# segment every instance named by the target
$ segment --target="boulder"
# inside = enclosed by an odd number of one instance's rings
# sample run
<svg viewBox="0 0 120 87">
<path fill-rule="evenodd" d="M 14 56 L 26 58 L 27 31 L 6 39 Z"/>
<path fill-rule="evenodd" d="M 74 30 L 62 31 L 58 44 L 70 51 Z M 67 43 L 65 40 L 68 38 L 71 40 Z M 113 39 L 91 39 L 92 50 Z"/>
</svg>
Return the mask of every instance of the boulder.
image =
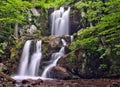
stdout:
<svg viewBox="0 0 120 87">
<path fill-rule="evenodd" d="M 71 75 L 70 71 L 69 73 L 65 68 L 59 66 L 55 66 L 55 68 L 54 66 L 48 74 L 49 79 L 50 78 L 59 79 L 67 80 L 72 78 Z"/>
<path fill-rule="evenodd" d="M 58 64 L 57 65 L 65 68 L 74 75 L 72 76 L 73 78 L 75 74 L 76 75 L 80 75 L 80 73 L 85 72 L 81 70 L 84 70 L 85 67 L 83 66 L 84 62 L 83 64 L 85 57 L 86 59 L 85 51 L 80 48 L 79 48 L 77 49 L 73 52 L 71 52 L 64 56 L 58 60 Z M 72 56 L 73 55 L 75 56 Z"/>
<path fill-rule="evenodd" d="M 32 33 L 36 32 L 37 28 L 35 25 L 31 25 L 29 30 L 28 28 L 27 31 L 29 34 L 34 34 Z"/>
</svg>

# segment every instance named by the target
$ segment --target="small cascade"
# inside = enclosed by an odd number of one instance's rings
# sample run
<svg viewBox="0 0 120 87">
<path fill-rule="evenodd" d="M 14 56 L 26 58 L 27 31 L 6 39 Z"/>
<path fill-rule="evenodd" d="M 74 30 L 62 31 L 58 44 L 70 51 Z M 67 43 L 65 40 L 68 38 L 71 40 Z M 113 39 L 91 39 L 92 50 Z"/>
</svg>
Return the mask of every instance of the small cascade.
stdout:
<svg viewBox="0 0 120 87">
<path fill-rule="evenodd" d="M 51 35 L 69 35 L 69 18 L 70 8 L 69 6 L 68 10 L 64 11 L 64 9 L 62 6 L 59 10 L 55 10 L 51 15 L 51 23 L 52 21 L 51 26 Z"/>
<path fill-rule="evenodd" d="M 63 46 L 66 46 L 67 44 L 65 40 L 63 39 L 61 39 Z"/>
<path fill-rule="evenodd" d="M 45 69 L 42 74 L 41 77 L 46 78 L 47 78 L 47 74 L 48 76 L 50 69 L 51 71 L 52 67 L 56 66 L 57 62 L 60 58 L 61 57 L 64 55 L 64 47 L 62 47 L 59 52 L 53 53 L 51 57 L 51 61 L 50 59 L 51 62 Z M 50 77 L 50 76 L 49 75 L 49 77 Z"/>
<path fill-rule="evenodd" d="M 29 75 L 35 76 L 39 74 L 38 73 L 40 63 L 42 56 L 41 49 L 41 45 L 42 41 L 40 40 L 41 41 L 37 41 L 36 46 L 36 52 L 32 55 L 31 60 L 29 67 Z"/>
<path fill-rule="evenodd" d="M 70 37 L 70 41 L 73 42 L 74 38 L 74 36 L 72 34 Z"/>
<path fill-rule="evenodd" d="M 19 71 L 19 75 L 23 75 L 22 76 L 27 74 L 27 70 L 29 58 L 29 52 L 30 48 L 31 40 L 30 40 L 26 41 L 26 42 L 23 49 L 22 56 L 20 62 Z"/>
<path fill-rule="evenodd" d="M 22 56 L 20 62 L 19 71 L 18 75 L 11 77 L 18 80 L 19 78 L 19 80 L 22 79 L 29 79 L 27 78 L 36 79 L 40 77 L 35 77 L 39 74 L 38 73 L 40 62 L 42 57 L 41 48 L 42 41 L 40 40 L 36 42 L 36 49 L 35 54 L 34 52 L 32 56 L 30 56 L 30 50 L 31 42 L 33 41 L 30 40 L 26 41 L 26 42 L 23 49 Z"/>
<path fill-rule="evenodd" d="M 63 47 L 67 44 L 66 43 L 64 39 L 61 39 L 62 42 L 64 46 L 60 48 L 62 49 L 58 50 L 60 51 L 52 54 L 50 62 L 51 62 L 45 69 L 42 74 L 41 77 L 45 78 L 49 78 L 50 76 L 49 72 L 50 72 L 53 67 L 56 66 L 58 60 L 63 56 L 64 56 L 65 52 L 65 47 Z"/>
</svg>

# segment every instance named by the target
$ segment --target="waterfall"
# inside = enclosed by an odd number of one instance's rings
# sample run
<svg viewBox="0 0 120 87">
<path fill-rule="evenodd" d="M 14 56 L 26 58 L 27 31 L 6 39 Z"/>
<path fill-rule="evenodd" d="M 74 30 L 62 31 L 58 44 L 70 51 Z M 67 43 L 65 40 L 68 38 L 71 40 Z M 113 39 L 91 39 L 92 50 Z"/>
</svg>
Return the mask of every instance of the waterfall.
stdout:
<svg viewBox="0 0 120 87">
<path fill-rule="evenodd" d="M 34 79 L 38 79 L 40 77 L 35 77 L 39 74 L 38 73 L 40 62 L 42 57 L 41 48 L 42 41 L 40 40 L 39 39 L 36 43 L 36 49 L 35 54 L 34 52 L 32 56 L 30 56 L 30 50 L 31 42 L 33 41 L 29 40 L 27 41 L 26 42 L 23 49 L 22 56 L 20 62 L 19 71 L 18 75 L 13 76 L 12 78 L 17 79 L 26 79 L 30 78 Z"/>
<path fill-rule="evenodd" d="M 31 40 L 30 40 L 26 41 L 26 42 L 23 49 L 22 56 L 20 61 L 19 74 L 20 75 L 26 75 L 27 73 L 27 69 L 29 58 L 29 52 L 30 48 Z"/>
<path fill-rule="evenodd" d="M 29 39 L 25 44 L 23 51 L 21 60 L 20 65 L 19 75 L 25 76 L 28 75 L 33 76 L 37 75 L 39 69 L 40 61 L 42 56 L 41 49 L 41 43 L 42 41 L 41 40 L 36 42 L 36 51 L 37 52 L 33 53 L 34 54 L 30 57 L 29 56 L 30 45 L 31 41 Z M 29 63 L 29 59 L 30 61 L 30 65 Z M 32 59 L 30 60 L 29 58 L 30 58 Z"/>
<path fill-rule="evenodd" d="M 64 9 L 62 6 L 59 10 L 55 10 L 51 15 L 51 23 L 52 21 L 51 30 L 51 35 L 69 35 L 69 18 L 70 8 L 69 6 L 68 10 L 64 11 Z"/>
<path fill-rule="evenodd" d="M 29 69 L 29 75 L 35 76 L 39 74 L 38 73 L 40 62 L 42 57 L 41 48 L 41 42 L 43 41 L 39 40 L 41 41 L 37 41 L 36 46 L 36 52 L 32 55 L 30 64 Z"/>
<path fill-rule="evenodd" d="M 49 73 L 54 66 L 56 66 L 58 60 L 63 56 L 64 56 L 65 52 L 65 47 L 63 47 L 67 44 L 66 43 L 64 39 L 61 39 L 62 42 L 64 46 L 60 48 L 62 49 L 58 50 L 60 51 L 52 54 L 50 62 L 51 62 L 45 69 L 42 74 L 41 77 L 45 78 L 50 77 L 50 74 Z M 48 75 L 49 75 L 49 76 L 48 77 Z"/>
</svg>

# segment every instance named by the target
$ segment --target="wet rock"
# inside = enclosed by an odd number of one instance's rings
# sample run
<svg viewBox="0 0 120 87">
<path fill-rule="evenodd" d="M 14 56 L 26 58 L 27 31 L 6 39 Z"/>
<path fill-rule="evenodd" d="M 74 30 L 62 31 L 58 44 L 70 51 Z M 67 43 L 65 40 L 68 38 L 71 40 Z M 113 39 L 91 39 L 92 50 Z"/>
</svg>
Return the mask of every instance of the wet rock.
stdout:
<svg viewBox="0 0 120 87">
<path fill-rule="evenodd" d="M 67 80 L 73 78 L 71 77 L 71 73 L 69 72 L 64 68 L 59 66 L 55 66 L 55 68 L 54 66 L 50 72 L 49 71 L 48 77 L 53 78 Z"/>
<path fill-rule="evenodd" d="M 36 79 L 36 84 L 44 83 L 43 82 L 43 80 L 39 79 L 37 81 Z"/>
<path fill-rule="evenodd" d="M 27 80 L 22 80 L 22 84 L 26 84 L 30 82 Z"/>
</svg>

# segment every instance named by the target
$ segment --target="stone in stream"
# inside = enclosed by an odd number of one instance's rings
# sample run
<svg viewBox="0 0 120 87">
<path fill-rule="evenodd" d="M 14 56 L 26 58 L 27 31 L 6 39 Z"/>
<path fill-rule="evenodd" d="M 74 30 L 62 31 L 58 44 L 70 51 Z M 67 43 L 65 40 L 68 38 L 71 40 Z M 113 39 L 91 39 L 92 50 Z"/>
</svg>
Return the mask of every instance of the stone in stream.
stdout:
<svg viewBox="0 0 120 87">
<path fill-rule="evenodd" d="M 117 82 L 113 82 L 109 85 L 106 86 L 108 87 L 120 87 Z"/>
<path fill-rule="evenodd" d="M 71 75 L 72 74 L 65 69 L 65 68 L 59 66 L 55 66 L 55 68 L 54 66 L 50 72 L 50 76 L 52 76 L 49 78 L 55 78 L 60 79 L 67 80 L 72 78 Z"/>
<path fill-rule="evenodd" d="M 39 79 L 37 81 L 36 79 L 36 84 L 39 84 L 45 82 L 43 80 Z"/>
<path fill-rule="evenodd" d="M 30 82 L 27 80 L 22 80 L 22 84 L 26 84 Z"/>
</svg>

